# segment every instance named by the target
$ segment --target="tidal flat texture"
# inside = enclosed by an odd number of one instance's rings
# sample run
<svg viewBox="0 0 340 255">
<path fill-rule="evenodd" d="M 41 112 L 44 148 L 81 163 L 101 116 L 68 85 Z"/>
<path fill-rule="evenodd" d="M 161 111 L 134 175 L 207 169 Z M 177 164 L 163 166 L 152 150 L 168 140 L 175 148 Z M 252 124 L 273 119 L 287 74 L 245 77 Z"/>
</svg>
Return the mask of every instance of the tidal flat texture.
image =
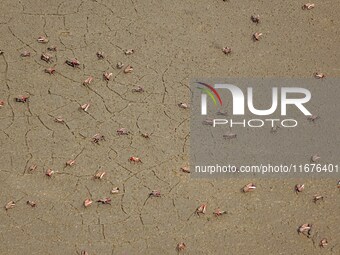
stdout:
<svg viewBox="0 0 340 255">
<path fill-rule="evenodd" d="M 335 179 L 221 179 L 194 179 L 180 169 L 189 163 L 189 110 L 179 107 L 180 103 L 190 104 L 190 79 L 200 77 L 312 77 L 315 72 L 324 73 L 328 77 L 340 77 L 340 6 L 338 1 L 316 1 L 313 10 L 302 9 L 303 1 L 198 0 L 178 1 L 65 0 L 59 1 L 1 0 L 0 16 L 0 100 L 4 101 L 0 109 L 0 206 L 0 254 L 87 254 L 177 254 L 176 246 L 181 254 L 340 254 L 339 190 Z M 257 183 L 255 192 L 243 193 L 239 190 L 251 181 Z M 311 234 L 298 234 L 298 228 L 305 223 L 312 224 Z M 294 188 L 297 183 L 306 185 L 304 191 L 296 194 Z M 195 215 L 195 209 L 206 203 L 206 212 Z M 261 16 L 258 25 L 251 20 L 251 14 Z M 218 216 L 212 214 L 217 207 L 227 212 Z M 313 203 L 313 195 L 322 195 L 325 199 Z M 328 245 L 323 248 L 319 247 L 320 241 L 327 237 Z M 243 145 L 234 140 L 235 147 L 241 154 Z M 315 124 L 315 129 L 324 124 L 322 116 Z M 262 33 L 257 42 L 252 38 L 255 32 Z M 306 150 L 306 157 L 318 152 Z M 94 77 L 91 83 L 83 83 L 90 77 Z M 116 132 L 123 127 L 127 132 Z"/>
</svg>

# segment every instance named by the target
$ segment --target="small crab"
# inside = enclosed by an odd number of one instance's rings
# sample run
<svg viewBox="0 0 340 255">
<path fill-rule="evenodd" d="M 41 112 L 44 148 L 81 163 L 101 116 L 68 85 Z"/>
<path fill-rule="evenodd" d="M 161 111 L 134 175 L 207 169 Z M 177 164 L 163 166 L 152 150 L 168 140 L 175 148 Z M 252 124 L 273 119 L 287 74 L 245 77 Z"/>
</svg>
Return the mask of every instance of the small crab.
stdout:
<svg viewBox="0 0 340 255">
<path fill-rule="evenodd" d="M 71 60 L 66 60 L 65 63 L 70 66 L 76 68 L 74 67 L 79 67 L 80 63 L 77 59 L 73 59 Z"/>
<path fill-rule="evenodd" d="M 222 136 L 225 138 L 229 139 L 233 139 L 237 137 L 237 134 L 229 132 L 230 133 L 228 133 Z"/>
<path fill-rule="evenodd" d="M 142 163 L 142 160 L 141 159 L 137 157 L 131 156 L 129 159 L 130 162 L 137 163 Z"/>
<path fill-rule="evenodd" d="M 103 75 L 104 80 L 109 81 L 111 77 L 113 74 L 111 73 L 105 72 Z"/>
<path fill-rule="evenodd" d="M 88 85 L 93 81 L 93 77 L 91 76 L 90 76 L 86 79 L 85 80 L 83 83 L 83 85 Z"/>
<path fill-rule="evenodd" d="M 142 133 L 141 136 L 144 138 L 149 139 L 150 138 L 150 134 L 146 133 Z"/>
<path fill-rule="evenodd" d="M 22 57 L 29 57 L 31 55 L 29 51 L 26 50 L 24 51 L 19 55 Z"/>
<path fill-rule="evenodd" d="M 304 10 L 310 10 L 314 8 L 315 6 L 315 4 L 311 3 L 307 3 L 303 5 L 302 8 Z"/>
<path fill-rule="evenodd" d="M 47 73 L 51 75 L 52 73 L 53 75 L 56 70 L 54 68 L 50 67 L 51 68 L 48 68 L 44 70 L 46 74 Z"/>
<path fill-rule="evenodd" d="M 337 188 L 339 188 L 340 190 L 340 179 L 337 183 Z"/>
<path fill-rule="evenodd" d="M 319 161 L 321 158 L 318 154 L 316 154 L 312 156 L 311 157 L 310 161 L 314 163 Z"/>
<path fill-rule="evenodd" d="M 104 204 L 111 204 L 111 198 L 105 198 L 97 200 L 97 202 Z"/>
<path fill-rule="evenodd" d="M 214 120 L 209 118 L 203 121 L 202 122 L 203 125 L 212 126 L 213 126 L 214 122 Z"/>
<path fill-rule="evenodd" d="M 222 52 L 227 55 L 231 53 L 232 51 L 233 50 L 229 47 L 224 47 L 223 49 L 222 47 Z"/>
<path fill-rule="evenodd" d="M 312 115 L 308 117 L 307 120 L 311 122 L 314 122 L 321 117 L 317 116 L 319 115 Z"/>
<path fill-rule="evenodd" d="M 322 200 L 323 202 L 324 197 L 319 195 L 314 195 L 313 200 L 314 204 L 315 203 L 320 200 Z"/>
<path fill-rule="evenodd" d="M 52 56 L 46 53 L 43 53 L 41 56 L 41 60 L 42 60 L 48 63 L 52 62 Z"/>
<path fill-rule="evenodd" d="M 196 209 L 195 213 L 199 216 L 201 214 L 205 214 L 206 212 L 206 206 L 207 208 L 206 204 L 202 204 Z"/>
<path fill-rule="evenodd" d="M 179 103 L 178 106 L 183 109 L 185 109 L 189 108 L 188 104 L 184 103 Z"/>
<path fill-rule="evenodd" d="M 57 47 L 55 46 L 51 46 L 46 49 L 49 51 L 53 51 L 53 52 L 57 51 Z"/>
<path fill-rule="evenodd" d="M 5 105 L 5 101 L 4 100 L 0 100 L 0 107 L 4 106 Z"/>
<path fill-rule="evenodd" d="M 75 160 L 71 159 L 69 160 L 65 163 L 67 167 L 68 166 L 72 166 L 77 162 Z"/>
<path fill-rule="evenodd" d="M 64 119 L 60 116 L 57 117 L 53 120 L 58 123 L 65 123 Z"/>
<path fill-rule="evenodd" d="M 116 131 L 118 135 L 128 135 L 130 132 L 125 128 L 118 128 L 120 129 L 116 129 L 118 130 Z"/>
<path fill-rule="evenodd" d="M 30 172 L 32 172 L 36 170 L 37 169 L 37 165 L 35 164 L 34 164 L 32 165 L 28 168 L 29 173 Z"/>
<path fill-rule="evenodd" d="M 86 208 L 92 205 L 93 201 L 92 200 L 88 198 L 89 199 L 86 199 L 83 203 L 84 207 Z"/>
<path fill-rule="evenodd" d="M 49 39 L 44 36 L 39 36 L 37 40 L 39 43 L 48 43 L 49 40 L 47 40 Z"/>
<path fill-rule="evenodd" d="M 316 79 L 321 79 L 326 77 L 324 73 L 320 73 L 316 72 L 313 74 Z"/>
<path fill-rule="evenodd" d="M 160 191 L 154 190 L 150 193 L 149 192 L 149 197 L 161 197 L 161 195 Z"/>
<path fill-rule="evenodd" d="M 46 176 L 51 177 L 52 177 L 52 176 L 54 173 L 55 172 L 51 169 L 47 169 L 45 173 Z"/>
<path fill-rule="evenodd" d="M 5 209 L 8 210 L 14 208 L 16 204 L 15 201 L 10 201 L 5 205 Z"/>
<path fill-rule="evenodd" d="M 137 87 L 132 89 L 132 92 L 140 92 L 138 93 L 144 92 L 144 91 L 143 87 L 139 86 L 137 86 Z"/>
<path fill-rule="evenodd" d="M 228 115 L 227 111 L 224 111 L 218 110 L 218 112 L 216 112 L 216 116 L 217 115 L 227 116 Z"/>
<path fill-rule="evenodd" d="M 0 55 L 3 55 L 4 53 L 4 51 L 0 50 Z"/>
<path fill-rule="evenodd" d="M 124 66 L 125 65 L 121 62 L 118 62 L 116 65 L 117 69 L 122 69 Z"/>
<path fill-rule="evenodd" d="M 32 207 L 36 207 L 36 202 L 32 201 L 28 200 L 30 201 L 25 202 L 28 204 L 26 205 L 30 205 Z"/>
<path fill-rule="evenodd" d="M 185 173 L 190 173 L 191 172 L 189 167 L 188 166 L 184 166 L 180 168 L 181 171 Z"/>
<path fill-rule="evenodd" d="M 319 246 L 322 248 L 326 247 L 328 244 L 328 240 L 325 238 L 324 238 L 320 240 Z"/>
<path fill-rule="evenodd" d="M 125 55 L 130 55 L 134 53 L 135 52 L 134 49 L 128 49 L 124 51 Z"/>
<path fill-rule="evenodd" d="M 98 59 L 104 59 L 105 57 L 104 58 L 104 53 L 101 51 L 100 51 L 96 53 Z"/>
<path fill-rule="evenodd" d="M 257 32 L 253 34 L 253 40 L 255 41 L 259 41 L 261 37 L 263 34 L 258 32 Z"/>
<path fill-rule="evenodd" d="M 306 223 L 302 225 L 298 228 L 298 232 L 299 234 L 301 233 L 305 235 L 310 236 L 311 232 L 312 225 L 307 223 Z"/>
<path fill-rule="evenodd" d="M 82 250 L 80 254 L 81 255 L 89 255 L 87 251 L 83 250 Z"/>
<path fill-rule="evenodd" d="M 127 73 L 125 74 L 130 73 L 133 71 L 133 67 L 130 65 L 129 65 L 124 69 L 124 73 Z"/>
<path fill-rule="evenodd" d="M 177 244 L 176 249 L 178 252 L 185 250 L 186 246 L 187 245 L 183 242 L 181 242 Z"/>
<path fill-rule="evenodd" d="M 244 193 L 249 192 L 251 192 L 255 190 L 256 189 L 256 185 L 254 183 L 250 183 L 246 185 L 245 185 L 242 190 L 243 190 Z"/>
<path fill-rule="evenodd" d="M 97 143 L 99 143 L 99 141 L 104 141 L 105 139 L 106 138 L 102 135 L 100 134 L 95 134 L 92 138 L 92 142 Z"/>
<path fill-rule="evenodd" d="M 252 15 L 251 18 L 252 22 L 256 23 L 257 25 L 260 21 L 260 16 L 258 15 Z"/>
<path fill-rule="evenodd" d="M 81 106 L 80 108 L 86 112 L 87 112 L 90 106 L 90 104 L 88 103 L 86 103 L 82 105 Z"/>
<path fill-rule="evenodd" d="M 103 178 L 106 174 L 106 172 L 104 171 L 97 171 L 94 176 L 94 179 L 103 179 Z"/>
<path fill-rule="evenodd" d="M 303 184 L 296 184 L 295 187 L 295 191 L 297 194 L 303 191 L 305 187 L 305 185 Z"/>
<path fill-rule="evenodd" d="M 272 126 L 270 132 L 274 134 L 278 132 L 277 131 L 281 128 L 279 125 L 274 125 L 276 126 Z"/>
<path fill-rule="evenodd" d="M 220 216 L 227 213 L 226 211 L 223 211 L 218 208 L 216 209 L 215 210 L 213 213 L 215 216 Z"/>
<path fill-rule="evenodd" d="M 114 194 L 119 193 L 120 189 L 118 187 L 115 187 L 111 190 L 111 194 Z"/>
<path fill-rule="evenodd" d="M 14 99 L 16 100 L 14 101 L 18 102 L 25 103 L 29 101 L 29 96 L 20 96 Z"/>
</svg>

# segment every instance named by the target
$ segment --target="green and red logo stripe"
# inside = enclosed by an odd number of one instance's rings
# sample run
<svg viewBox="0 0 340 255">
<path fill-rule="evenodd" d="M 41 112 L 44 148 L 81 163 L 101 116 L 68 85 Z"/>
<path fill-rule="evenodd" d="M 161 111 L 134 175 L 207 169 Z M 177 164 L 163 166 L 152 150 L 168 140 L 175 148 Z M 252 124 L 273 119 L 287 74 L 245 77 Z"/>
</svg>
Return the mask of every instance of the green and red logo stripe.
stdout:
<svg viewBox="0 0 340 255">
<path fill-rule="evenodd" d="M 199 87 L 197 88 L 199 89 L 203 92 L 207 94 L 211 98 L 215 105 L 217 104 L 215 103 L 217 103 L 215 98 L 213 94 L 213 92 L 216 96 L 221 106 L 222 106 L 223 103 L 219 94 L 211 85 L 201 82 L 197 82 L 197 83 L 206 87 L 207 88 L 203 88 Z"/>
</svg>

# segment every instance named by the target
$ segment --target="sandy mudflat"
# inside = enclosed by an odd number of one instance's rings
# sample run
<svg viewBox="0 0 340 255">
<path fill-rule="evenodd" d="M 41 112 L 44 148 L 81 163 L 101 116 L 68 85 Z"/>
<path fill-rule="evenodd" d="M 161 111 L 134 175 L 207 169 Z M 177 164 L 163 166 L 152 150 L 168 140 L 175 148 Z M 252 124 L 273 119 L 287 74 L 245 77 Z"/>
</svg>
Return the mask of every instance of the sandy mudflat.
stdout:
<svg viewBox="0 0 340 255">
<path fill-rule="evenodd" d="M 0 16 L 0 49 L 5 52 L 0 57 L 0 98 L 6 102 L 0 110 L 0 163 L 0 206 L 13 199 L 17 205 L 11 210 L 0 209 L 0 254 L 79 254 L 84 249 L 90 254 L 176 254 L 176 244 L 183 241 L 187 247 L 183 254 L 340 254 L 339 191 L 336 186 L 337 179 L 256 179 L 257 191 L 251 194 L 241 194 L 240 189 L 252 179 L 196 180 L 179 170 L 189 159 L 189 112 L 176 106 L 181 102 L 190 102 L 189 80 L 196 77 L 310 77 L 315 71 L 324 72 L 329 77 L 340 77 L 340 6 L 338 1 L 315 1 L 316 8 L 305 12 L 300 8 L 304 2 L 292 0 L 278 1 L 195 0 L 187 1 L 121 1 L 83 0 L 65 1 L 1 0 Z M 297 227 L 304 223 L 312 223 L 315 228 L 311 239 L 297 234 Z M 86 197 L 95 200 L 111 196 L 112 205 L 102 205 L 95 202 L 88 209 L 82 206 Z M 50 52 L 54 61 L 48 64 L 40 59 L 40 55 L 51 45 L 57 46 L 57 52 Z M 115 66 L 118 60 L 135 68 L 131 74 L 125 74 Z M 200 217 L 190 216 L 201 203 L 207 203 L 207 214 Z M 65 64 L 65 59 L 77 58 L 81 64 L 79 68 L 73 68 Z M 305 183 L 307 189 L 297 196 L 293 190 L 296 183 Z M 30 94 L 30 103 L 15 103 L 14 97 Z M 97 133 L 103 134 L 106 140 L 95 145 L 90 138 Z M 98 169 L 107 173 L 102 180 L 93 180 L 92 176 Z M 261 24 L 255 25 L 250 20 L 250 16 L 256 13 L 261 15 Z M 163 197 L 146 199 L 153 189 L 161 191 Z M 322 194 L 326 199 L 315 205 L 311 200 L 315 194 Z M 130 156 L 141 157 L 143 164 L 132 164 L 127 161 Z M 116 130 L 123 127 L 132 132 L 126 136 L 117 136 Z M 218 206 L 228 213 L 216 218 L 212 213 Z M 264 34 L 259 42 L 252 42 L 252 34 L 258 31 Z M 322 238 L 327 238 L 330 244 L 323 250 L 317 246 Z M 230 56 L 224 55 L 220 49 L 227 45 L 234 50 Z M 109 82 L 103 81 L 102 74 L 107 71 L 114 74 Z M 88 87 L 81 85 L 89 75 L 95 79 Z M 46 36 L 50 41 L 46 44 L 38 44 L 38 36 Z M 92 104 L 87 113 L 78 109 L 84 103 Z M 55 67 L 55 75 L 44 74 L 44 68 Z M 65 168 L 65 161 L 76 158 L 76 165 Z M 145 93 L 135 93 L 131 90 L 139 85 L 145 89 Z M 105 59 L 98 60 L 95 53 L 100 50 L 105 53 Z M 44 174 L 49 167 L 56 173 L 50 178 Z M 38 168 L 31 174 L 26 170 L 35 163 Z M 62 115 L 65 123 L 55 123 L 54 118 Z M 124 49 L 135 49 L 135 54 L 126 56 Z M 37 201 L 34 209 L 26 204 L 27 200 Z M 111 189 L 117 185 L 121 193 L 110 194 Z M 25 58 L 19 56 L 26 49 L 32 56 Z M 151 133 L 150 140 L 140 135 L 146 132 Z"/>
</svg>

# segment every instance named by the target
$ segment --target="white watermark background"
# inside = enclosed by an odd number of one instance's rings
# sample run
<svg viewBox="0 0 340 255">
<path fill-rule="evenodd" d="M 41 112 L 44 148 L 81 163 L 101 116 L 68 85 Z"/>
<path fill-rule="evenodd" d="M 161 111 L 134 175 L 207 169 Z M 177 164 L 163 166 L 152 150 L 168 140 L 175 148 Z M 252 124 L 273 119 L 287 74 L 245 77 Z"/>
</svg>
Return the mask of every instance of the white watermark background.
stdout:
<svg viewBox="0 0 340 255">
<path fill-rule="evenodd" d="M 340 91 L 340 79 L 262 78 L 226 78 L 224 79 L 196 79 L 191 82 L 192 99 L 190 107 L 191 111 L 190 129 L 190 164 L 192 176 L 210 178 L 250 176 L 267 177 L 329 177 L 340 176 L 339 164 L 340 154 L 340 105 L 339 101 Z M 234 87 L 234 92 L 225 87 Z"/>
</svg>

